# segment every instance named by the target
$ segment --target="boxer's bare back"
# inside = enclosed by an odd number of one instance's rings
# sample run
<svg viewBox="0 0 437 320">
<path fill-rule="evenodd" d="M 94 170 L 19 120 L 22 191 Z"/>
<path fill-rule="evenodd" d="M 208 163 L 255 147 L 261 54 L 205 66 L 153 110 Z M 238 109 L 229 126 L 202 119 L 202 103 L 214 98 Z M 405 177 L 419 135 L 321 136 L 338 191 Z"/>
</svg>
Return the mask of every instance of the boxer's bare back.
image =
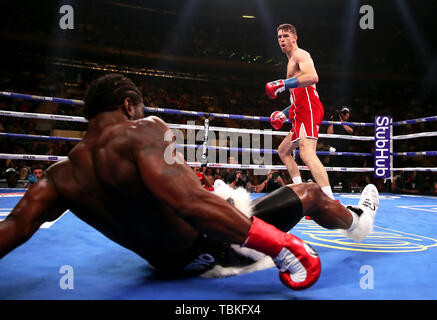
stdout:
<svg viewBox="0 0 437 320">
<path fill-rule="evenodd" d="M 242 242 L 250 226 L 250 220 L 227 202 L 213 195 L 201 187 L 196 176 L 190 167 L 185 164 L 167 164 L 163 155 L 170 142 L 165 142 L 164 135 L 169 129 L 163 121 L 155 116 L 133 121 L 123 121 L 115 120 L 105 112 L 91 121 L 85 137 L 71 151 L 68 159 L 52 165 L 38 181 L 28 191 L 9 217 L 10 221 L 16 217 L 21 225 L 31 227 L 30 233 L 35 232 L 43 222 L 56 219 L 67 209 L 71 210 L 75 215 L 117 243 L 137 253 L 158 268 L 164 268 L 191 248 L 201 229 L 215 233 L 212 229 L 219 228 L 218 237 L 222 233 L 236 242 Z M 238 231 L 225 230 L 220 224 L 206 221 L 196 229 L 187 220 L 190 214 L 194 214 L 196 210 L 210 216 L 216 212 L 225 219 L 224 224 L 231 223 Z M 234 220 L 228 219 L 230 211 L 235 213 Z M 26 202 L 33 202 L 31 207 L 26 206 Z M 180 212 L 183 210 L 190 210 L 193 212 Z M 15 247 L 18 243 L 13 243 L 10 247 Z M 138 108 L 145 108 L 143 104 Z M 211 211 L 210 206 L 216 208 Z"/>
</svg>

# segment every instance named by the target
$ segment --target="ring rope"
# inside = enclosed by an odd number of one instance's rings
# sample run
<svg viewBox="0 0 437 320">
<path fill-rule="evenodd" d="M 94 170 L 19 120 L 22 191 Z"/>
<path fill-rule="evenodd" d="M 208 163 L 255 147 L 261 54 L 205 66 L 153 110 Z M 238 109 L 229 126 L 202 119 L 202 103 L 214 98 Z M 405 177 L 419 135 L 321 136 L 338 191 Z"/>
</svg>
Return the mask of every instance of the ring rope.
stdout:
<svg viewBox="0 0 437 320">
<path fill-rule="evenodd" d="M 0 110 L 0 116 L 4 116 L 22 118 L 29 118 L 47 120 L 65 121 L 72 122 L 81 122 L 86 123 L 89 121 L 83 117 L 73 116 L 69 116 L 52 114 L 32 113 L 21 112 L 11 111 Z"/>
<path fill-rule="evenodd" d="M 219 127 L 214 127 L 213 126 L 209 127 L 210 131 L 222 132 L 235 133 L 260 134 L 269 135 L 277 135 L 284 136 L 288 135 L 289 131 L 274 131 L 270 129 L 243 129 L 239 128 Z M 356 136 L 350 135 L 328 134 L 319 134 L 319 138 L 324 138 L 341 139 L 363 141 L 373 141 L 375 137 L 371 136 Z M 169 128 L 174 129 L 180 129 L 197 130 L 201 131 L 204 130 L 204 127 L 200 125 L 168 124 Z"/>
<path fill-rule="evenodd" d="M 0 136 L 6 137 L 26 139 L 41 140 L 48 140 L 63 141 L 78 142 L 82 140 L 81 138 L 63 137 L 57 136 L 35 135 L 12 133 L 8 133 L 0 132 Z M 243 148 L 228 147 L 219 146 L 207 146 L 207 149 L 228 151 L 247 152 L 270 153 L 277 154 L 277 151 L 272 149 Z M 354 156 L 373 156 L 373 153 L 345 152 L 317 151 L 316 153 L 319 155 L 323 155 L 327 156 L 331 155 Z M 437 155 L 437 151 L 419 151 L 417 152 L 397 152 L 391 154 L 394 156 L 433 156 Z M 177 144 L 177 147 L 191 148 L 195 148 L 204 147 L 201 145 Z M 301 152 L 298 150 L 295 151 L 299 154 Z"/>
<path fill-rule="evenodd" d="M 431 116 L 429 117 L 420 118 L 416 119 L 406 120 L 393 122 L 392 125 L 395 126 L 405 125 L 419 123 L 424 122 L 428 122 L 437 121 L 437 116 Z"/>
<path fill-rule="evenodd" d="M 52 97 L 26 94 L 11 92 L 0 91 L 0 95 L 15 98 L 29 100 L 36 100 L 53 102 L 65 104 L 76 105 L 84 106 L 84 101 L 80 100 Z M 173 109 L 163 108 L 146 107 L 146 111 L 157 112 L 175 113 L 188 115 L 187 114 L 200 116 L 204 116 L 204 112 L 189 111 Z M 437 116 L 431 116 L 422 118 L 399 121 L 394 122 L 390 125 L 395 126 L 413 124 L 423 122 L 437 121 Z M 245 120 L 249 120 L 268 121 L 269 117 L 249 116 L 243 115 L 235 115 L 215 113 L 211 113 L 211 116 L 218 117 L 229 118 L 233 116 L 237 116 L 239 120 L 240 119 Z M 322 124 L 346 125 L 367 126 L 373 126 L 375 123 L 349 122 L 327 121 L 323 121 Z"/>
<path fill-rule="evenodd" d="M 56 162 L 68 159 L 68 156 L 56 156 L 40 155 L 18 154 L 8 154 L 0 153 L 0 159 L 19 160 L 25 160 L 48 161 L 52 161 Z M 207 167 L 220 168 L 249 169 L 262 169 L 283 170 L 287 170 L 284 165 L 271 165 L 241 164 L 214 163 L 207 163 L 206 165 Z M 329 171 L 360 172 L 373 172 L 374 168 L 358 168 L 336 167 L 326 167 L 328 172 Z M 202 166 L 201 162 L 187 162 L 188 165 L 193 166 Z M 299 166 L 299 170 L 309 170 L 308 166 Z"/>
<path fill-rule="evenodd" d="M 208 149 L 215 150 L 245 152 L 267 153 L 278 154 L 277 150 L 271 149 L 244 148 L 236 147 L 214 146 L 207 146 Z M 353 156 L 373 156 L 373 153 L 365 153 L 343 152 L 319 151 L 316 151 L 316 154 L 321 155 L 328 156 L 332 155 Z M 185 148 L 198 149 L 204 146 L 203 145 L 181 144 L 176 144 L 176 148 Z M 300 150 L 296 150 L 296 154 L 300 154 Z"/>
<path fill-rule="evenodd" d="M 228 151 L 247 152 L 268 153 L 277 154 L 277 150 L 271 149 L 244 148 L 239 148 L 207 145 L 205 143 L 201 145 L 183 144 L 176 144 L 176 148 L 204 148 L 205 144 L 207 149 Z M 26 139 L 41 140 L 48 140 L 63 141 L 78 142 L 82 140 L 82 138 L 63 137 L 57 136 L 35 135 L 12 133 L 8 133 L 0 132 L 0 136 L 14 138 Z M 342 152 L 320 151 L 315 152 L 319 155 L 325 155 L 327 156 L 332 155 L 355 156 L 373 156 L 373 153 Z M 296 150 L 297 154 L 301 154 L 299 150 Z"/>
<path fill-rule="evenodd" d="M 7 137 L 24 139 L 43 140 L 50 140 L 63 141 L 67 141 L 76 142 L 81 141 L 81 138 L 63 137 L 55 136 L 35 135 L 22 134 L 12 133 L 8 133 L 0 132 L 0 136 Z"/>
<path fill-rule="evenodd" d="M 15 98 L 29 100 L 35 100 L 53 102 L 65 104 L 76 105 L 84 106 L 84 101 L 80 100 L 51 97 L 46 96 L 32 95 L 12 92 L 8 92 L 0 91 L 0 95 Z M 176 114 L 198 116 L 205 116 L 206 112 L 190 111 L 186 110 L 182 110 L 167 108 L 161 108 L 149 107 L 145 106 L 145 111 L 152 112 L 171 113 Z M 258 116 L 240 115 L 231 114 L 213 113 L 209 113 L 210 117 L 220 118 L 224 118 L 242 120 L 269 121 L 269 117 Z M 322 121 L 322 124 L 344 125 L 357 126 L 374 126 L 374 123 L 352 122 L 326 121 Z M 288 119 L 286 122 L 290 122 Z"/>
<path fill-rule="evenodd" d="M 211 117 L 232 119 L 239 120 L 246 120 L 263 121 L 268 122 L 270 121 L 269 117 L 259 116 L 240 115 L 232 114 L 212 113 L 208 113 Z M 167 108 L 163 108 L 145 107 L 145 110 L 149 112 L 155 112 L 164 113 L 186 115 L 199 116 L 203 116 L 207 113 L 203 112 L 173 109 Z M 355 126 L 374 126 L 374 123 L 354 122 L 329 121 L 322 121 L 322 124 L 346 125 Z M 291 120 L 287 120 L 283 123 L 291 123 Z"/>
<path fill-rule="evenodd" d="M 36 100 L 66 104 L 75 105 L 84 105 L 84 101 L 80 100 L 73 99 L 69 99 L 53 97 L 34 95 L 25 94 L 12 92 L 8 92 L 0 91 L 0 95 L 9 97 L 27 100 Z"/>
<path fill-rule="evenodd" d="M 422 133 L 418 133 L 403 135 L 393 136 L 392 139 L 395 140 L 403 140 L 415 138 L 420 138 L 424 137 L 437 136 L 437 132 L 420 132 Z"/>
<path fill-rule="evenodd" d="M 64 160 L 68 159 L 68 156 L 35 155 L 25 154 L 10 154 L 0 153 L 0 159 L 19 160 L 51 161 L 55 162 Z M 205 166 L 216 168 L 224 168 L 247 169 L 262 169 L 283 170 L 287 170 L 284 165 L 260 165 L 252 164 L 248 165 L 238 164 L 216 163 L 209 163 Z M 375 168 L 364 168 L 342 167 L 326 167 L 326 171 L 354 172 L 373 172 Z M 391 168 L 390 171 L 426 171 L 437 172 L 437 167 L 413 167 L 409 168 Z M 187 162 L 188 165 L 193 166 L 201 166 L 201 162 Z M 299 170 L 309 170 L 308 166 L 299 166 Z"/>
<path fill-rule="evenodd" d="M 60 161 L 65 160 L 69 157 L 67 156 L 62 156 L 42 155 L 22 154 L 12 154 L 0 153 L 0 159 L 15 160 L 25 160 L 46 161 Z"/>
<path fill-rule="evenodd" d="M 433 156 L 437 155 L 437 151 L 423 151 L 421 152 L 400 152 L 392 153 L 393 156 Z"/>
<path fill-rule="evenodd" d="M 9 111 L 0 110 L 0 116 L 5 116 L 21 118 L 28 118 L 48 120 L 79 122 L 87 123 L 89 121 L 83 117 L 73 116 L 69 116 L 52 114 L 30 113 L 23 112 Z M 210 127 L 208 130 L 215 131 L 256 134 L 276 135 L 285 136 L 288 134 L 288 131 L 274 131 L 270 129 L 245 129 L 237 128 L 215 127 Z M 371 136 L 356 136 L 348 135 L 326 134 L 321 134 L 318 134 L 320 138 L 344 139 L 349 140 L 372 141 L 375 139 Z M 174 129 L 185 129 L 204 130 L 204 126 L 198 125 L 170 124 L 168 124 L 169 128 Z"/>
</svg>

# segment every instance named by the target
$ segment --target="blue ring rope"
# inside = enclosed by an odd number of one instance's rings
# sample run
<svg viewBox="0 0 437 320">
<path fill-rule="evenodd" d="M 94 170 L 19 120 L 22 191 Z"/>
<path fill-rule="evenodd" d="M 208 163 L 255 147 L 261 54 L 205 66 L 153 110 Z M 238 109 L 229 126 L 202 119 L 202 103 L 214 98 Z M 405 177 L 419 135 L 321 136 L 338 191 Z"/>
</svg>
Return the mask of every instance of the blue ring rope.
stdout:
<svg viewBox="0 0 437 320">
<path fill-rule="evenodd" d="M 84 101 L 80 100 L 34 95 L 11 92 L 0 91 L 0 96 L 6 96 L 8 97 L 29 100 L 45 101 L 73 105 L 77 105 L 84 106 Z M 209 115 L 210 117 L 231 119 L 240 120 L 245 120 L 260 121 L 269 122 L 269 117 L 257 116 L 242 115 L 230 114 L 212 113 L 208 113 Z M 198 116 L 205 116 L 207 113 L 203 112 L 193 111 L 180 110 L 168 108 L 154 108 L 145 106 L 145 111 L 150 112 L 155 112 L 171 114 L 187 115 Z M 347 122 L 327 121 L 322 121 L 322 124 L 344 125 L 355 126 L 374 126 L 374 123 Z M 290 119 L 285 122 L 290 124 Z"/>
</svg>

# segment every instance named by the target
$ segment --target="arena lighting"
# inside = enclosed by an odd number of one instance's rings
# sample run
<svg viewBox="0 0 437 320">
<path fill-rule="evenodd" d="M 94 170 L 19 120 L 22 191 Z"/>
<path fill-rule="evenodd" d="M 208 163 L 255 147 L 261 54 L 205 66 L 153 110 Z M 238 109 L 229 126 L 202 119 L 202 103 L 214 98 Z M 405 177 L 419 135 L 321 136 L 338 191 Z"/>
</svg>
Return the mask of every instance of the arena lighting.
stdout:
<svg viewBox="0 0 437 320">
<path fill-rule="evenodd" d="M 417 97 L 427 93 L 426 91 L 431 88 L 435 91 L 437 68 L 437 55 L 433 57 L 429 46 L 423 34 L 420 30 L 412 14 L 404 0 L 395 0 L 397 9 L 400 13 L 407 35 L 408 40 L 410 41 L 418 60 L 420 60 L 422 68 L 424 68 L 425 73 L 420 88 L 416 93 Z"/>
<path fill-rule="evenodd" d="M 357 32 L 358 27 L 359 13 L 359 0 L 348 0 L 345 13 L 345 23 L 343 24 L 343 28 L 341 40 L 340 51 L 343 57 L 341 62 L 340 71 L 341 74 L 347 74 L 350 70 L 351 65 L 354 57 Z M 346 79 L 342 79 L 339 89 L 338 98 L 348 100 L 350 92 L 350 82 Z"/>
<path fill-rule="evenodd" d="M 428 67 L 431 58 L 430 51 L 422 32 L 420 32 L 418 27 L 411 13 L 404 0 L 395 0 L 397 8 L 401 15 L 403 21 L 405 25 L 405 28 L 408 33 L 408 38 L 412 43 L 415 49 L 414 52 L 419 55 L 419 57 L 422 62 L 424 67 Z"/>
<path fill-rule="evenodd" d="M 193 20 L 193 16 L 199 4 L 199 0 L 189 0 L 188 2 L 179 16 L 170 34 L 170 39 L 166 40 L 167 45 L 162 49 L 162 52 L 166 52 L 177 44 L 177 41 L 183 38 L 185 33 L 188 29 Z"/>
<path fill-rule="evenodd" d="M 255 19 L 256 17 L 252 15 L 242 15 L 241 17 L 245 19 Z"/>
<path fill-rule="evenodd" d="M 176 15 L 179 13 L 178 12 L 166 10 L 162 10 L 146 7 L 135 5 L 133 5 L 124 3 L 109 1 L 107 3 L 111 5 L 127 8 L 131 9 L 138 10 L 146 11 L 156 13 L 162 13 L 167 14 Z"/>
<path fill-rule="evenodd" d="M 342 50 L 345 53 L 344 66 L 346 69 L 350 63 L 352 56 L 353 56 L 356 39 L 356 33 L 358 24 L 359 10 L 359 0 L 351 0 L 347 2 L 348 4 L 346 10 L 346 22 L 343 26 Z"/>
<path fill-rule="evenodd" d="M 261 21 L 265 30 L 265 31 L 269 38 L 274 37 L 272 38 L 276 39 L 276 27 L 273 22 L 271 11 L 266 5 L 263 0 L 256 0 L 256 6 L 258 14 L 261 18 Z"/>
<path fill-rule="evenodd" d="M 263 37 L 263 41 L 265 41 L 269 48 L 270 48 L 276 52 L 278 44 L 277 43 L 276 30 L 276 26 L 273 21 L 272 14 L 270 9 L 263 0 L 256 0 L 256 14 L 260 18 L 256 20 L 261 22 Z M 265 62 L 267 64 L 273 61 L 273 57 Z"/>
</svg>

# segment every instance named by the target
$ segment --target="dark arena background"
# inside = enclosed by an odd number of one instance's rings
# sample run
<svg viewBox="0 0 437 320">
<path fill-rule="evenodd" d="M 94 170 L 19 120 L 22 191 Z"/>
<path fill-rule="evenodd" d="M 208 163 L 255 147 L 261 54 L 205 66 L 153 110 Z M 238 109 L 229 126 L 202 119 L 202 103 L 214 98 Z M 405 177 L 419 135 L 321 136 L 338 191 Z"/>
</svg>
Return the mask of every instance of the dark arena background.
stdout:
<svg viewBox="0 0 437 320">
<path fill-rule="evenodd" d="M 437 294 L 437 44 L 435 36 L 437 1 L 409 0 L 363 1 L 354 0 L 308 1 L 259 0 L 81 1 L 5 1 L 0 6 L 0 221 L 4 220 L 38 176 L 37 172 L 64 158 L 84 136 L 88 124 L 84 120 L 82 100 L 91 81 L 106 73 L 121 73 L 133 80 L 143 94 L 146 116 L 155 115 L 167 122 L 172 129 L 183 132 L 178 147 L 205 187 L 211 187 L 217 178 L 247 189 L 255 199 L 292 181 L 276 150 L 292 125 L 287 121 L 279 132 L 271 127 L 268 117 L 276 110 L 283 110 L 290 104 L 288 92 L 281 95 L 274 101 L 265 94 L 265 83 L 286 77 L 287 59 L 278 46 L 276 27 L 284 22 L 296 25 L 299 47 L 310 52 L 319 76 L 317 90 L 325 110 L 317 144 L 317 155 L 327 170 L 335 198 L 345 205 L 356 204 L 364 187 L 370 183 L 376 185 L 380 193 L 380 205 L 371 235 L 362 242 L 354 242 L 336 230 L 324 229 L 311 220 L 304 219 L 290 232 L 308 242 L 318 251 L 323 267 L 319 282 L 305 291 L 293 291 L 281 285 L 274 267 L 237 276 L 221 278 L 157 279 L 147 261 L 111 241 L 67 210 L 58 220 L 46 224 L 27 242 L 0 260 L 0 300 L 321 300 L 436 300 Z M 389 117 L 388 135 L 384 145 L 387 156 L 385 178 L 377 173 L 379 166 L 376 117 Z M 315 180 L 296 151 L 295 156 L 304 182 Z M 353 129 L 353 133 L 328 134 L 328 126 L 343 127 L 342 121 Z M 350 118 L 343 121 L 338 116 L 344 106 L 350 109 Z M 253 150 L 265 163 L 256 162 Z M 211 135 L 203 137 L 206 127 Z M 168 313 L 177 316 L 172 308 Z"/>
</svg>

